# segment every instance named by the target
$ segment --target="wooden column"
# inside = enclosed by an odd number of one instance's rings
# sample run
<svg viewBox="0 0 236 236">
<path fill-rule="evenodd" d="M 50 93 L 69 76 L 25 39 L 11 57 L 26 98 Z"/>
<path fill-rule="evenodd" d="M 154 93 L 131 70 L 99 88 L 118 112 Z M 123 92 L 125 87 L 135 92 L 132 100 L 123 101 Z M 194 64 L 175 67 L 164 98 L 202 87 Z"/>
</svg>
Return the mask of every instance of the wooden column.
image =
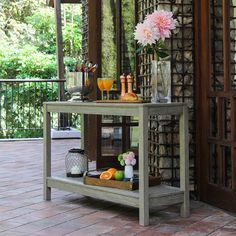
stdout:
<svg viewBox="0 0 236 236">
<path fill-rule="evenodd" d="M 93 91 L 90 95 L 90 99 L 97 100 L 97 83 L 96 81 L 97 77 L 101 76 L 101 21 L 102 23 L 101 16 L 101 0 L 88 0 L 88 25 L 89 23 L 88 32 L 88 56 L 89 60 L 94 62 L 98 64 L 98 69 L 95 74 L 92 80 Z M 96 160 L 98 153 L 98 138 L 101 139 L 101 134 L 99 128 L 98 130 L 99 117 L 95 115 L 85 115 L 84 128 L 85 134 L 84 132 L 85 149 L 86 153 L 91 160 Z"/>
<path fill-rule="evenodd" d="M 196 112 L 196 130 L 197 157 L 197 185 L 199 196 L 202 200 L 206 200 L 206 184 L 208 181 L 208 169 L 207 169 L 209 160 L 208 159 L 208 144 L 206 138 L 208 135 L 208 129 L 203 129 L 203 124 L 209 124 L 209 106 L 208 93 L 211 64 L 210 51 L 211 46 L 211 42 L 209 33 L 210 21 L 210 2 L 204 0 L 194 1 L 195 7 L 195 18 L 199 20 L 195 21 L 195 59 L 196 95 L 196 110 L 199 112 Z M 200 163 L 204 163 L 203 165 Z"/>
<path fill-rule="evenodd" d="M 62 28 L 61 15 L 61 0 L 54 0 L 55 15 L 56 23 L 56 43 L 57 53 L 56 51 L 57 59 L 57 76 L 59 80 L 63 80 L 65 79 L 64 72 L 64 62 L 63 57 L 64 59 L 63 46 Z M 60 113 L 59 115 L 58 122 L 58 128 L 66 127 L 68 122 L 67 121 L 65 114 Z M 58 99 L 59 101 L 63 101 L 64 99 L 64 83 L 59 83 L 58 86 Z"/>
<path fill-rule="evenodd" d="M 62 31 L 61 12 L 61 0 L 54 0 L 55 11 L 56 25 L 56 33 L 57 51 L 57 71 L 58 79 L 63 80 L 64 80 L 64 67 L 63 56 L 64 58 L 63 49 L 63 42 Z M 60 101 L 64 99 L 64 88 L 63 83 L 60 83 L 59 86 L 58 96 Z"/>
</svg>

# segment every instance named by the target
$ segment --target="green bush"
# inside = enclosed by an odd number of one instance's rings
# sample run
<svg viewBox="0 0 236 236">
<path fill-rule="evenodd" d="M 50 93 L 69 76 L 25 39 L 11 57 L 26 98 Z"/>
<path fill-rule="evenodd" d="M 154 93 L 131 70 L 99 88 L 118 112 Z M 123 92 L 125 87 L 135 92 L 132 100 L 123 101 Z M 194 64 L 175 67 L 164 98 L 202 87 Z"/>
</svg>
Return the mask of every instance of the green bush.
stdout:
<svg viewBox="0 0 236 236">
<path fill-rule="evenodd" d="M 0 75 L 1 79 L 27 78 L 51 78 L 56 76 L 56 60 L 54 55 L 47 54 L 37 51 L 37 48 L 29 45 L 26 45 L 21 49 L 8 46 L 6 51 L 6 47 L 0 45 Z"/>
<path fill-rule="evenodd" d="M 19 71 L 19 76 L 16 77 L 27 78 L 45 78 L 49 79 L 56 76 L 56 60 L 54 55 L 46 54 L 47 53 L 38 52 L 36 48 L 31 46 L 26 46 L 26 47 L 19 51 L 19 64 L 20 62 Z"/>
</svg>

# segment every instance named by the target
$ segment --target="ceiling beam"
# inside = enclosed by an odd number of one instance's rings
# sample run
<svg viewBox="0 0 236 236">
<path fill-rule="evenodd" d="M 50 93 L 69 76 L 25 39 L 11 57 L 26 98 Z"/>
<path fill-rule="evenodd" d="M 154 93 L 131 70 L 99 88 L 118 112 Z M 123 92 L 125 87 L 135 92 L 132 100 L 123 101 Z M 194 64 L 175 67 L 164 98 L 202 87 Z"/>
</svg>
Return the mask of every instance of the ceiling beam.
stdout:
<svg viewBox="0 0 236 236">
<path fill-rule="evenodd" d="M 76 4 L 81 3 L 81 0 L 61 0 L 61 3 Z M 47 0 L 47 4 L 52 7 L 54 7 L 54 0 Z"/>
</svg>

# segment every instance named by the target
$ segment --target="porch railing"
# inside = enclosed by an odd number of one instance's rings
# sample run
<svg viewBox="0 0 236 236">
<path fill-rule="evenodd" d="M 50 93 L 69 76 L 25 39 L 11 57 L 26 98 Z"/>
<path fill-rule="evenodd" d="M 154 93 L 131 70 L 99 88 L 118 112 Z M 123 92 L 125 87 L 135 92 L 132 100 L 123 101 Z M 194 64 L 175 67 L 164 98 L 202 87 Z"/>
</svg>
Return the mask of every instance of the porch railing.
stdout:
<svg viewBox="0 0 236 236">
<path fill-rule="evenodd" d="M 58 88 L 60 83 L 65 84 L 65 80 L 49 79 L 14 79 L 10 80 L 0 79 L 0 139 L 11 138 L 37 138 L 43 136 L 43 101 L 58 101 Z M 80 124 L 78 116 L 66 115 L 68 121 L 66 126 L 73 126 L 78 127 Z M 58 128 L 58 114 L 53 114 L 52 123 L 52 127 Z"/>
</svg>

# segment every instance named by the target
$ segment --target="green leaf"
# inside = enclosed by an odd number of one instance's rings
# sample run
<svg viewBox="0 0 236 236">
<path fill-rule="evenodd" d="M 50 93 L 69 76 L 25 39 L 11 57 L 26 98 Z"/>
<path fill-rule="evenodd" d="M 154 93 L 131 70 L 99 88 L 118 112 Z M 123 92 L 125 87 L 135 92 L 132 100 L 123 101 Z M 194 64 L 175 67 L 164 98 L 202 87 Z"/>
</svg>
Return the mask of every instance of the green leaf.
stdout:
<svg viewBox="0 0 236 236">
<path fill-rule="evenodd" d="M 140 53 L 144 48 L 145 47 L 139 47 L 136 51 L 136 53 Z"/>
<path fill-rule="evenodd" d="M 164 48 L 162 49 L 166 48 L 165 42 L 163 40 L 159 40 L 157 44 L 158 49 L 159 48 Z"/>
<path fill-rule="evenodd" d="M 148 55 L 149 54 L 153 54 L 154 53 L 154 49 L 152 47 L 148 47 L 147 50 Z"/>
<path fill-rule="evenodd" d="M 120 162 L 121 166 L 125 166 L 125 161 L 122 159 Z"/>
<path fill-rule="evenodd" d="M 118 156 L 118 161 L 122 161 L 123 160 L 123 156 L 124 155 L 120 154 Z"/>
<path fill-rule="evenodd" d="M 157 54 L 159 58 L 164 58 L 168 56 L 169 56 L 169 54 L 163 51 L 157 51 Z"/>
</svg>

